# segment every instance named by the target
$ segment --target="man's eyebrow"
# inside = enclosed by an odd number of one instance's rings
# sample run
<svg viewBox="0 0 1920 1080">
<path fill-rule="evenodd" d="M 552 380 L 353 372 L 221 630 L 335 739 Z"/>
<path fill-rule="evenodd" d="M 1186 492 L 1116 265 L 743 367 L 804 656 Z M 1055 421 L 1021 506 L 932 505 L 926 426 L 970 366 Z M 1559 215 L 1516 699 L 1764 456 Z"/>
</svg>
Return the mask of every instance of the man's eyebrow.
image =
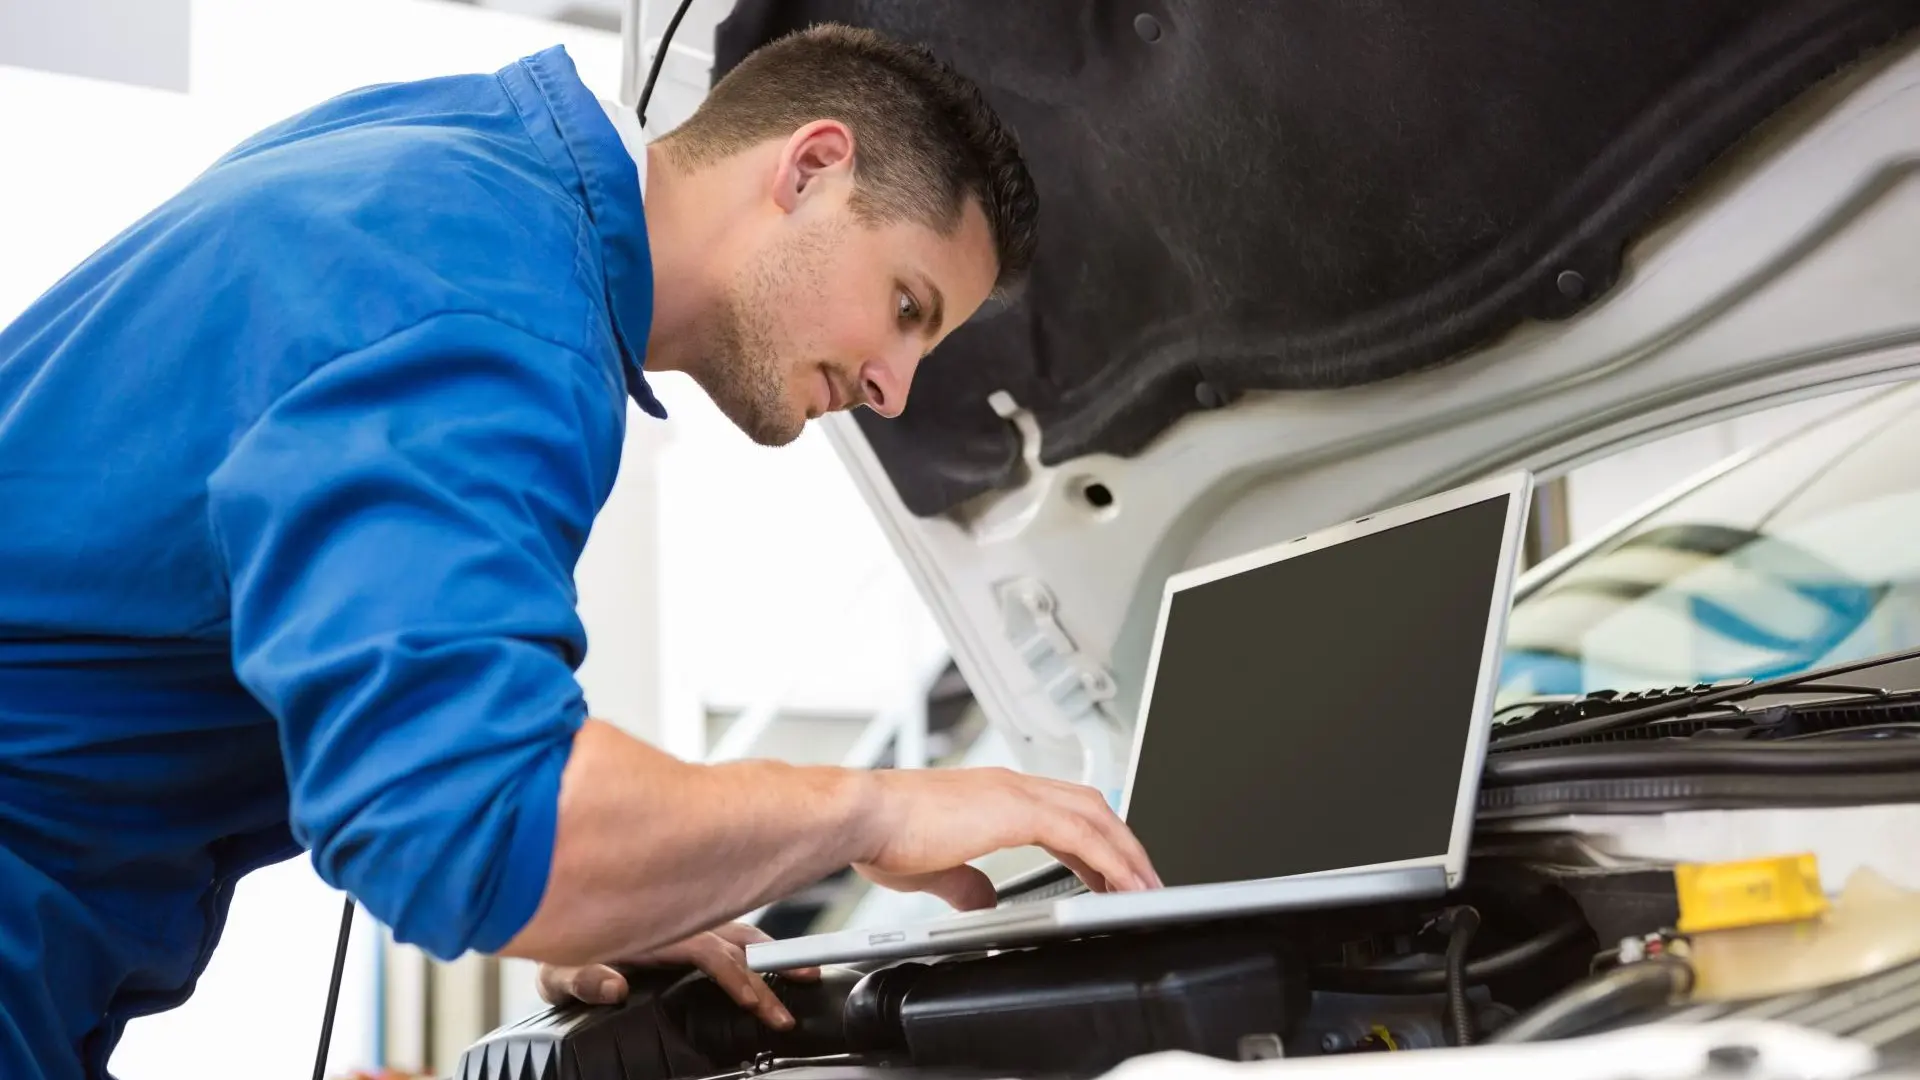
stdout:
<svg viewBox="0 0 1920 1080">
<path fill-rule="evenodd" d="M 943 296 L 939 289 L 928 276 L 922 273 L 918 274 L 920 283 L 928 298 L 925 328 L 925 335 L 930 339 L 938 337 L 943 324 L 944 312 Z"/>
</svg>

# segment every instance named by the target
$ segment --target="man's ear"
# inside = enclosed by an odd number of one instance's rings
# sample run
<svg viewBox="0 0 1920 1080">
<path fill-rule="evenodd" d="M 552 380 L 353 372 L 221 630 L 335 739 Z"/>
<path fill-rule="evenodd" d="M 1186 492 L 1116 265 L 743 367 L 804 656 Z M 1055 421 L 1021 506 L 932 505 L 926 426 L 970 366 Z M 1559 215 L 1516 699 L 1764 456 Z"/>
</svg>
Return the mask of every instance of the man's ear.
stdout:
<svg viewBox="0 0 1920 1080">
<path fill-rule="evenodd" d="M 775 182 L 774 199 L 784 212 L 792 213 L 807 198 L 832 181 L 851 177 L 855 149 L 853 133 L 844 123 L 836 120 L 817 120 L 798 128 L 783 146 Z"/>
</svg>

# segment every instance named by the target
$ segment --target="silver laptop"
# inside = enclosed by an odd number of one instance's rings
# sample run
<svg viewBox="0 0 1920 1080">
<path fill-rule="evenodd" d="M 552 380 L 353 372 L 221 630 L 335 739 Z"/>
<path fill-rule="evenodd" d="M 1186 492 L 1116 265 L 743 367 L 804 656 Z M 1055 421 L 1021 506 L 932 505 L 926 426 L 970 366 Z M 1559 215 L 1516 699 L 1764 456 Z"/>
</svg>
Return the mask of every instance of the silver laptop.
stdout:
<svg viewBox="0 0 1920 1080">
<path fill-rule="evenodd" d="M 852 929 L 748 946 L 748 964 L 756 970 L 969 952 L 1160 925 L 1438 896 L 1462 883 L 1490 725 L 1508 609 L 1532 487 L 1530 475 L 1518 473 L 1432 497 L 1174 576 L 1163 592 L 1120 813 L 1145 846 L 1166 888 L 1134 893 L 1080 893 L 895 927 Z"/>
</svg>

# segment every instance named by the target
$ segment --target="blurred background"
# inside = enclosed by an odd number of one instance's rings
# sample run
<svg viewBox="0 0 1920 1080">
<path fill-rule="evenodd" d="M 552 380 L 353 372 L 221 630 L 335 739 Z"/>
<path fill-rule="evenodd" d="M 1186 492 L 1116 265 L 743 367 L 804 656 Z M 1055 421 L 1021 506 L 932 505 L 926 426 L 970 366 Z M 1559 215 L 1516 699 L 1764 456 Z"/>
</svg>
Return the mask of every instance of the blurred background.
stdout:
<svg viewBox="0 0 1920 1080">
<path fill-rule="evenodd" d="M 736 434 L 690 383 L 667 377 L 658 390 L 674 419 L 662 425 L 635 414 L 620 480 L 577 573 L 592 651 L 580 675 L 593 711 L 689 760 L 764 756 L 880 768 L 1008 761 L 972 705 L 927 611 L 825 439 L 813 432 L 783 450 L 762 450 Z M 1810 400 L 1637 447 L 1542 486 L 1504 681 L 1510 695 L 1578 693 L 1596 686 L 1768 673 L 1915 643 L 1920 622 L 1908 614 L 1917 555 L 1862 540 L 1912 534 L 1887 519 L 1920 520 L 1917 395 L 1897 388 Z M 586 81 L 608 99 L 620 93 L 619 0 L 0 0 L 0 321 L 10 320 L 57 277 L 252 131 L 333 94 L 366 84 L 496 68 L 554 43 L 566 46 Z M 319 1028 L 340 900 L 301 859 L 256 874 L 241 885 L 223 940 L 192 1001 L 178 1011 L 133 1023 L 112 1064 L 122 1080 L 217 1080 L 305 1074 Z M 356 926 L 330 1061 L 332 1074 L 434 1074 L 484 1031 L 540 1008 L 529 965 L 472 957 L 444 966 L 400 947 L 363 915 Z M 712 29 L 731 4 L 699 0 L 679 33 L 651 114 L 656 134 L 686 116 L 706 85 Z M 758 918 L 779 932 L 899 917 L 925 901 L 864 894 L 853 882 L 833 881 Z M 642 40 L 659 35 L 672 5 L 643 3 Z"/>
</svg>

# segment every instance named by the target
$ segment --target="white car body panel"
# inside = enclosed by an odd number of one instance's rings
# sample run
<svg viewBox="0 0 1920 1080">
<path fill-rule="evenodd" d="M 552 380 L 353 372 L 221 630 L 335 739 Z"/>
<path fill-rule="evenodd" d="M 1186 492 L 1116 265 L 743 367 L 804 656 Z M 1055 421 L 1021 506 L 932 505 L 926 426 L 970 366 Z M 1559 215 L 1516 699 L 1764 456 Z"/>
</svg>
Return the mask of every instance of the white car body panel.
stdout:
<svg viewBox="0 0 1920 1080">
<path fill-rule="evenodd" d="M 1658 229 L 1629 252 L 1620 285 L 1569 323 L 1526 325 L 1483 351 L 1413 376 L 1346 390 L 1250 395 L 1230 407 L 1186 417 L 1135 458 L 1093 457 L 1041 466 L 1035 424 L 1015 403 L 997 403 L 1025 440 L 1025 485 L 973 501 L 954 514 L 919 519 L 905 509 L 855 422 L 843 415 L 826 421 L 835 447 L 939 620 L 972 691 L 1030 768 L 1116 790 L 1125 761 L 1158 599 L 1169 574 L 1507 469 L 1526 468 L 1546 477 L 1659 435 L 1834 390 L 1900 380 L 1920 372 L 1920 40 L 1815 90 L 1728 157 Z M 1098 510 L 1081 495 L 1089 483 L 1105 485 L 1115 501 Z"/>
</svg>

